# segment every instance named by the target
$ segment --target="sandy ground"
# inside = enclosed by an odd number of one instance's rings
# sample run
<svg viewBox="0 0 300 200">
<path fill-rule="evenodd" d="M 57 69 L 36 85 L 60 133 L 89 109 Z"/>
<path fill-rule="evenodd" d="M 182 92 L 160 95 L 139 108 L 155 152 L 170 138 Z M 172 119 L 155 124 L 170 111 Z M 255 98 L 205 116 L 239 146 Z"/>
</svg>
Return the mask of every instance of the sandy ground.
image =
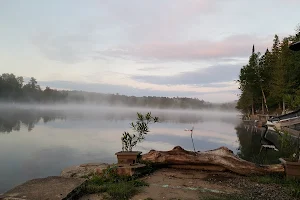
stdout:
<svg viewBox="0 0 300 200">
<path fill-rule="evenodd" d="M 221 184 L 217 184 L 206 181 L 210 173 L 200 171 L 190 170 L 166 169 L 162 169 L 157 171 L 151 175 L 144 178 L 147 183 L 149 183 L 149 187 L 144 188 L 143 192 L 135 196 L 132 200 L 137 200 L 149 198 L 156 199 L 183 199 L 190 200 L 199 199 L 200 196 L 202 196 L 214 194 L 219 195 L 224 193 L 228 193 L 226 194 L 241 192 L 229 187 L 224 186 Z"/>
</svg>

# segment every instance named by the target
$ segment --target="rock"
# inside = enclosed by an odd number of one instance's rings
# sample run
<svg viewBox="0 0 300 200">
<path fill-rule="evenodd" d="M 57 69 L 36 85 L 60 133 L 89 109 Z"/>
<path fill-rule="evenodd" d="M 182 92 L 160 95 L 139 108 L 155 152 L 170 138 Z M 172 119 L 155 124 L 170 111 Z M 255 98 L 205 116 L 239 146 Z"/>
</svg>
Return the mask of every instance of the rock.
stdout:
<svg viewBox="0 0 300 200">
<path fill-rule="evenodd" d="M 28 181 L 23 184 L 18 186 L 7 192 L 2 196 L 0 196 L 0 199 L 7 200 L 42 200 L 40 199 L 47 200 L 59 200 L 63 199 L 71 192 L 85 181 L 85 179 L 73 178 L 69 178 L 53 176 L 54 177 L 49 177 L 45 178 L 35 179 Z"/>
<path fill-rule="evenodd" d="M 108 168 L 111 165 L 104 163 L 88 163 L 86 164 L 79 165 L 77 166 L 73 166 L 65 169 L 61 172 L 61 176 L 64 177 L 68 177 L 81 178 L 90 176 L 96 174 L 100 175 L 101 173 L 102 175 L 103 170 Z"/>
</svg>

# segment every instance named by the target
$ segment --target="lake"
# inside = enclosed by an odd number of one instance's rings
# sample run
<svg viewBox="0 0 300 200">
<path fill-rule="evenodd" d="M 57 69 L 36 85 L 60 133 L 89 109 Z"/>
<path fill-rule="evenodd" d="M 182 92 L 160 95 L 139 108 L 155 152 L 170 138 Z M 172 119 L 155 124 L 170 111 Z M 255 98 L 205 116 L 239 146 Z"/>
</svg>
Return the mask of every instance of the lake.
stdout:
<svg viewBox="0 0 300 200">
<path fill-rule="evenodd" d="M 113 163 L 117 161 L 114 153 L 121 150 L 121 136 L 124 131 L 130 131 L 129 123 L 136 119 L 136 112 L 144 113 L 151 111 L 152 115 L 160 117 L 160 123 L 150 125 L 150 133 L 146 136 L 146 140 L 139 144 L 135 149 L 145 153 L 152 149 L 161 150 L 169 150 L 178 145 L 188 150 L 193 150 L 190 133 L 183 129 L 195 127 L 193 136 L 196 150 L 203 151 L 225 146 L 245 158 L 249 158 L 258 153 L 260 134 L 252 134 L 253 130 L 242 125 L 237 112 L 224 112 L 208 110 L 167 110 L 135 108 L 93 106 L 88 105 L 28 105 L 0 104 L 0 194 L 13 187 L 30 179 L 55 175 L 59 175 L 62 169 L 74 165 L 91 162 L 100 162 Z"/>
</svg>

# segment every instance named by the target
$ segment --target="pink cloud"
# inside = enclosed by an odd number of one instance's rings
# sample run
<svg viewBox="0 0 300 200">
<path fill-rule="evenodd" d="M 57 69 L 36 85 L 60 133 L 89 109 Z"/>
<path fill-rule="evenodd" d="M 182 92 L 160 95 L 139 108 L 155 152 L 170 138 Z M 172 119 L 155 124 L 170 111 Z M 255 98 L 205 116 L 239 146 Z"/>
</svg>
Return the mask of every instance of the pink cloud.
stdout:
<svg viewBox="0 0 300 200">
<path fill-rule="evenodd" d="M 188 26 L 192 24 L 198 24 L 200 18 L 206 15 L 214 13 L 220 8 L 216 0 L 165 0 L 163 1 L 136 1 L 129 3 L 126 1 L 122 2 L 110 1 L 106 1 L 104 5 L 103 2 L 98 6 L 104 7 L 108 10 L 113 10 L 114 12 L 109 13 L 109 19 L 114 23 L 119 24 L 117 25 L 123 24 L 127 27 L 131 27 L 128 30 L 128 39 L 133 42 L 140 41 L 152 41 L 160 39 L 178 39 L 175 37 L 183 34 L 179 30 L 187 29 Z"/>
<path fill-rule="evenodd" d="M 247 57 L 250 55 L 253 43 L 256 47 L 256 51 L 257 50 L 264 52 L 268 46 L 270 46 L 272 42 L 272 37 L 263 38 L 247 35 L 233 35 L 222 40 L 216 41 L 199 40 L 195 41 L 190 41 L 178 43 L 172 42 L 163 42 L 161 41 L 157 42 L 145 43 L 140 45 L 128 46 L 123 46 L 113 49 L 108 49 L 98 52 L 102 55 L 113 57 L 126 57 L 142 59 L 148 60 L 175 61 L 189 61 L 198 60 L 227 58 L 238 57 Z"/>
</svg>

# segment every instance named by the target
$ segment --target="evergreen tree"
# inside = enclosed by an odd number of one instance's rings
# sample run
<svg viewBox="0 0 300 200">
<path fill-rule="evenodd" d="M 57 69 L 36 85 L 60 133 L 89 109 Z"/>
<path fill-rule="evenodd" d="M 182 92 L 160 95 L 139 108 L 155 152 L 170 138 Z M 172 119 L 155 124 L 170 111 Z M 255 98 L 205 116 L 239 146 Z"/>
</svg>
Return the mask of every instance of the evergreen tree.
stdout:
<svg viewBox="0 0 300 200">
<path fill-rule="evenodd" d="M 300 26 L 297 30 L 295 35 L 283 38 L 281 42 L 277 34 L 275 35 L 273 40 L 272 51 L 267 50 L 263 55 L 255 52 L 254 45 L 252 48 L 252 52 L 247 65 L 243 66 L 240 72 L 238 83 L 240 87 L 241 93 L 240 97 L 238 101 L 237 108 L 248 114 L 252 106 L 258 111 L 258 107 L 262 113 L 264 109 L 281 114 L 286 108 L 292 110 L 300 107 L 300 52 L 294 52 L 289 49 L 289 44 L 300 40 Z"/>
</svg>

